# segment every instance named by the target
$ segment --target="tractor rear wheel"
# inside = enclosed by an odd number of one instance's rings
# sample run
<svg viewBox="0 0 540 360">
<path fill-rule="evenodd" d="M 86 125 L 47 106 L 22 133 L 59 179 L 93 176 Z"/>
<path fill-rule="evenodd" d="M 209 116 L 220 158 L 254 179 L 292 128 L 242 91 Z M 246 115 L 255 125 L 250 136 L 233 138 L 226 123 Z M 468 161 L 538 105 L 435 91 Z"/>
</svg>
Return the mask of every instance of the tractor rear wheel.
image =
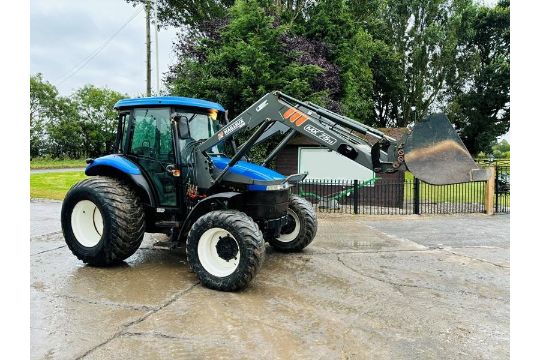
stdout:
<svg viewBox="0 0 540 360">
<path fill-rule="evenodd" d="M 122 261 L 135 253 L 142 241 L 145 229 L 144 211 L 138 198 L 128 185 L 117 179 L 106 177 L 96 176 L 82 181 L 74 185 L 67 194 L 63 202 L 61 213 L 62 229 L 66 243 L 74 255 L 85 263 L 97 266 L 105 266 L 114 264 Z"/>
<path fill-rule="evenodd" d="M 209 288 L 224 291 L 233 291 L 245 288 L 255 276 L 261 267 L 265 257 L 265 243 L 261 232 L 257 224 L 246 214 L 235 210 L 211 211 L 199 218 L 192 226 L 187 237 L 186 248 L 187 260 L 191 268 L 198 277 L 203 285 Z"/>
<path fill-rule="evenodd" d="M 280 236 L 276 238 L 275 237 L 268 239 L 269 244 L 275 249 L 282 252 L 296 252 L 300 251 L 309 245 L 313 240 L 317 231 L 317 220 L 315 212 L 310 202 L 299 196 L 291 194 L 289 198 L 288 217 L 288 223 L 282 228 Z"/>
</svg>

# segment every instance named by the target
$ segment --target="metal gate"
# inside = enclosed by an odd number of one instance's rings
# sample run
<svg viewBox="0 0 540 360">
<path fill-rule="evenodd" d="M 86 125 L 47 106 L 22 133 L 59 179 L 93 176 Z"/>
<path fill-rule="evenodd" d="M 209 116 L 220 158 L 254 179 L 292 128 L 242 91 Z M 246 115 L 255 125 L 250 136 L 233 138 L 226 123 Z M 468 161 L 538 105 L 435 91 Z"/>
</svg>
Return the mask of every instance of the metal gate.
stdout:
<svg viewBox="0 0 540 360">
<path fill-rule="evenodd" d="M 495 213 L 510 213 L 510 164 L 501 164 L 497 163 L 495 167 L 496 172 L 495 193 Z"/>
</svg>

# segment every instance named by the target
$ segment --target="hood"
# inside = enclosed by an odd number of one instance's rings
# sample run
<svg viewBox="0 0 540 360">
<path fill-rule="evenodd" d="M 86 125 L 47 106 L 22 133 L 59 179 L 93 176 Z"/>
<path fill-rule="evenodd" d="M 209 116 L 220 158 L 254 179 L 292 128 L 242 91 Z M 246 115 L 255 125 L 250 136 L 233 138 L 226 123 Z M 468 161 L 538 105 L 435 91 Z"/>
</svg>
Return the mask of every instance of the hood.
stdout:
<svg viewBox="0 0 540 360">
<path fill-rule="evenodd" d="M 282 180 L 286 178 L 285 176 L 275 171 L 259 165 L 245 161 L 238 161 L 229 171 L 229 172 L 249 178 L 254 180 L 261 181 L 269 181 Z M 212 160 L 217 169 L 223 170 L 230 161 L 231 159 L 226 157 L 216 156 L 211 156 Z"/>
</svg>

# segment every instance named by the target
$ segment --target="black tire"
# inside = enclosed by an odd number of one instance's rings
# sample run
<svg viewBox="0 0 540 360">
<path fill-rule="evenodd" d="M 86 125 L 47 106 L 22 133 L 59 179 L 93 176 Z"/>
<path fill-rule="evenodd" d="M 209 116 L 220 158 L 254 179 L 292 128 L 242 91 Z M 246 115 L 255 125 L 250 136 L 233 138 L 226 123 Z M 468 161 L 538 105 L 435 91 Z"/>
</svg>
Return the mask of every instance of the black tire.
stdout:
<svg viewBox="0 0 540 360">
<path fill-rule="evenodd" d="M 62 229 L 66 243 L 74 255 L 85 263 L 96 266 L 105 266 L 119 263 L 134 254 L 139 247 L 144 237 L 145 225 L 144 210 L 138 197 L 127 184 L 117 179 L 99 176 L 95 176 L 84 180 L 74 185 L 67 194 L 63 202 L 61 213 L 61 219 Z M 72 214 L 76 205 L 85 200 L 91 201 L 99 209 L 103 225 L 99 242 L 93 246 L 84 246 L 75 236 L 72 224 Z"/>
<path fill-rule="evenodd" d="M 222 291 L 233 291 L 245 288 L 255 276 L 263 264 L 265 253 L 265 243 L 261 232 L 257 224 L 246 214 L 235 210 L 220 210 L 210 212 L 199 218 L 192 226 L 187 237 L 186 246 L 187 260 L 192 270 L 198 277 L 203 285 L 209 288 Z M 199 256 L 199 243 L 204 233 L 218 228 L 224 229 L 231 234 L 237 246 L 234 261 L 239 252 L 239 259 L 235 269 L 229 275 L 217 276 L 204 267 Z M 200 247 L 205 247 L 203 242 Z"/>
<path fill-rule="evenodd" d="M 313 207 L 309 201 L 297 195 L 291 194 L 289 198 L 288 217 L 290 223 L 282 228 L 281 237 L 283 239 L 287 238 L 287 241 L 283 241 L 278 238 L 273 237 L 268 239 L 269 244 L 278 251 L 283 252 L 299 252 L 309 245 L 313 240 L 317 231 L 317 221 L 316 214 Z M 294 214 L 298 218 L 300 223 L 298 225 L 294 218 Z M 296 236 L 294 236 L 294 232 L 298 232 Z"/>
</svg>

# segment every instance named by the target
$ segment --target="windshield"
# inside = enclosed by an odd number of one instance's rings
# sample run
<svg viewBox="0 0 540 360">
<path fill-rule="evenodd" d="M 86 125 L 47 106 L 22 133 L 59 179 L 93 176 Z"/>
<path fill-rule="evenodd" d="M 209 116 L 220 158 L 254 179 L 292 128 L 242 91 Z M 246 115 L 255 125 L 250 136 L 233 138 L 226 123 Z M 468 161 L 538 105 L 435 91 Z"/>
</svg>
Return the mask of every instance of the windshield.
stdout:
<svg viewBox="0 0 540 360">
<path fill-rule="evenodd" d="M 211 137 L 219 130 L 220 126 L 217 114 L 217 111 L 213 110 L 201 112 L 186 111 L 185 109 L 177 110 L 177 113 L 181 116 L 185 116 L 188 120 L 190 135 L 190 139 L 180 139 L 180 149 L 183 162 L 191 161 L 191 153 L 197 141 L 205 140 Z M 222 151 L 221 145 L 216 145 L 207 152 L 214 153 L 221 153 Z"/>
</svg>

